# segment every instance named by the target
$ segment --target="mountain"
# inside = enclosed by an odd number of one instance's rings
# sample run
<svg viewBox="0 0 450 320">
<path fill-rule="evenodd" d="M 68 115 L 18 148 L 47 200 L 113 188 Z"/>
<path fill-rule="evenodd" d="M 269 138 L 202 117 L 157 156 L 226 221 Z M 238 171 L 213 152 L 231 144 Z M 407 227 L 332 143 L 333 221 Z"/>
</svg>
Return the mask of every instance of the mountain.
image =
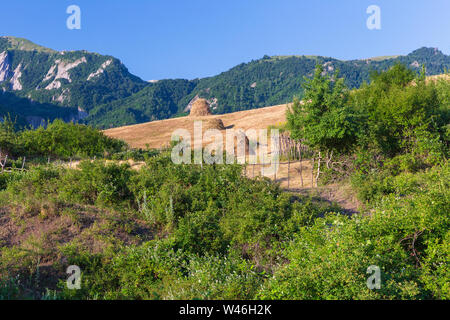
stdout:
<svg viewBox="0 0 450 320">
<path fill-rule="evenodd" d="M 93 107 L 132 95 L 145 87 L 146 82 L 128 72 L 127 68 L 117 58 L 84 51 L 64 51 L 60 52 L 45 48 L 24 39 L 9 37 L 0 37 L 0 86 L 2 94 L 0 94 L 0 110 L 5 110 L 21 118 L 33 117 L 52 118 L 59 117 L 57 113 L 42 113 L 40 108 L 32 108 L 38 104 L 50 105 L 54 108 L 66 107 L 66 119 L 79 119 L 85 116 Z M 21 108 L 15 104 L 11 104 L 11 96 L 5 92 L 13 94 L 18 98 L 25 98 L 28 102 L 22 100 Z M 23 110 L 25 105 L 27 112 Z"/>
<path fill-rule="evenodd" d="M 304 76 L 312 76 L 314 68 L 318 64 L 323 65 L 326 72 L 333 74 L 337 69 L 345 79 L 348 86 L 352 88 L 359 87 L 363 81 L 369 81 L 370 70 L 385 70 L 399 62 L 405 64 L 419 72 L 423 63 L 426 67 L 428 75 L 444 73 L 445 69 L 450 67 L 450 57 L 435 49 L 422 48 L 408 55 L 387 59 L 372 59 L 343 61 L 331 58 L 316 56 L 280 56 L 270 57 L 266 56 L 262 59 L 239 65 L 217 76 L 200 80 L 196 88 L 187 99 L 191 98 L 196 95 L 209 99 L 218 99 L 216 113 L 223 113 L 256 108 L 290 102 L 294 95 L 301 95 L 301 84 L 304 80 Z"/>
<path fill-rule="evenodd" d="M 218 114 L 258 108 L 290 102 L 294 96 L 302 96 L 301 85 L 305 77 L 311 76 L 316 65 L 321 63 L 325 68 L 325 72 L 332 74 L 338 69 L 350 88 L 358 87 L 368 79 L 371 70 L 385 70 L 397 63 L 402 63 L 419 72 L 424 64 L 428 75 L 441 74 L 450 68 L 450 57 L 433 48 L 420 48 L 405 56 L 390 56 L 359 60 L 344 61 L 332 58 L 319 56 L 265 56 L 261 59 L 241 64 L 214 77 L 190 80 L 180 79 L 169 79 L 147 82 L 129 73 L 126 67 L 116 58 L 85 51 L 57 51 L 37 45 L 25 39 L 10 37 L 0 37 L 0 117 L 8 113 L 19 118 L 19 122 L 35 125 L 45 119 L 62 118 L 67 121 L 76 120 L 102 128 L 106 128 L 163 119 L 186 114 L 193 100 L 199 97 L 209 99 L 214 113 Z"/>
<path fill-rule="evenodd" d="M 84 122 L 101 128 L 114 127 L 145 122 L 162 119 L 166 119 L 175 115 L 186 106 L 184 103 L 186 97 L 190 95 L 196 87 L 198 81 L 190 81 L 182 79 L 174 80 L 163 80 L 151 83 L 146 87 L 134 95 L 121 99 L 93 108 L 88 117 L 83 120 Z"/>
<path fill-rule="evenodd" d="M 333 73 L 339 69 L 341 76 L 345 77 L 348 86 L 352 88 L 359 87 L 364 81 L 368 81 L 371 70 L 385 70 L 397 63 L 402 63 L 419 72 L 424 64 L 428 75 L 441 74 L 450 68 L 450 57 L 433 48 L 421 48 L 405 56 L 379 57 L 369 59 L 344 61 L 326 57 L 316 56 L 266 56 L 261 59 L 241 64 L 214 77 L 192 80 L 162 80 L 151 84 L 135 95 L 94 108 L 92 114 L 85 120 L 102 128 L 106 128 L 167 118 L 184 114 L 189 108 L 190 102 L 198 96 L 209 100 L 215 114 L 220 114 L 252 109 L 291 102 L 294 96 L 301 96 L 302 92 L 301 85 L 305 77 L 312 76 L 316 64 L 323 64 L 327 73 Z M 187 93 L 183 98 L 178 94 L 171 95 L 170 91 Z M 174 98 L 164 99 L 167 95 Z M 168 103 L 158 103 L 162 100 Z"/>
</svg>

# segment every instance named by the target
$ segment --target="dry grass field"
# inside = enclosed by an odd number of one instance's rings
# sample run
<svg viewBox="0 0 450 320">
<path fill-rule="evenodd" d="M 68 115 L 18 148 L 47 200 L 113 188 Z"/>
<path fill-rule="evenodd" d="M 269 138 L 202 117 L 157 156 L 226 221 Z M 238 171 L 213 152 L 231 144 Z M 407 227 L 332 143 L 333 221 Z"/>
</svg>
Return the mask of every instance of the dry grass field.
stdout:
<svg viewBox="0 0 450 320">
<path fill-rule="evenodd" d="M 187 129 L 193 138 L 194 126 L 194 120 L 204 120 L 204 127 L 208 127 L 208 120 L 215 119 L 221 119 L 225 129 L 266 129 L 272 125 L 278 125 L 286 121 L 286 109 L 288 105 L 280 105 L 220 115 L 214 115 L 198 117 L 190 116 L 157 121 L 109 129 L 104 131 L 106 135 L 123 140 L 134 148 L 161 148 L 167 146 L 170 142 L 172 134 L 176 129 Z M 314 195 L 323 201 L 333 202 L 337 203 L 348 212 L 356 212 L 360 205 L 352 193 L 341 186 L 332 185 L 320 187 L 312 186 L 311 160 L 291 162 L 288 169 L 288 164 L 280 164 L 276 176 L 264 172 L 265 176 L 280 183 L 281 188 L 297 193 Z M 248 164 L 245 173 L 247 177 L 254 178 L 261 175 L 261 165 L 254 165 Z M 131 163 L 133 169 L 139 169 L 142 163 Z M 288 182 L 288 170 L 289 172 L 289 185 Z M 300 177 L 300 165 L 302 174 Z M 265 162 L 270 161 L 268 158 Z"/>
<path fill-rule="evenodd" d="M 440 74 L 442 75 L 427 76 L 427 81 L 432 81 L 443 80 L 450 81 L 450 74 Z"/>
<path fill-rule="evenodd" d="M 191 116 L 169 119 L 109 129 L 104 131 L 105 134 L 111 137 L 123 140 L 129 144 L 132 148 L 161 148 L 166 146 L 170 143 L 172 132 L 179 128 L 188 130 L 193 138 L 194 125 L 194 121 L 202 119 L 207 127 L 207 120 L 216 119 L 221 119 L 226 129 L 230 128 L 247 130 L 248 129 L 266 129 L 271 125 L 276 125 L 286 121 L 286 109 L 288 104 L 281 105 L 249 110 L 226 114 L 195 117 Z M 436 81 L 440 79 L 450 80 L 450 75 L 445 74 L 427 77 L 427 81 Z"/>
<path fill-rule="evenodd" d="M 287 105 L 280 105 L 220 115 L 215 115 L 200 117 L 195 117 L 189 116 L 164 120 L 156 121 L 140 124 L 121 127 L 105 130 L 104 133 L 111 137 L 120 139 L 126 141 L 132 148 L 146 148 L 147 144 L 151 148 L 162 148 L 170 143 L 172 133 L 177 129 L 187 129 L 193 138 L 194 124 L 195 120 L 221 119 L 226 129 L 230 128 L 247 130 L 248 129 L 267 129 L 269 125 L 274 125 L 282 123 L 286 121 L 286 109 Z"/>
</svg>

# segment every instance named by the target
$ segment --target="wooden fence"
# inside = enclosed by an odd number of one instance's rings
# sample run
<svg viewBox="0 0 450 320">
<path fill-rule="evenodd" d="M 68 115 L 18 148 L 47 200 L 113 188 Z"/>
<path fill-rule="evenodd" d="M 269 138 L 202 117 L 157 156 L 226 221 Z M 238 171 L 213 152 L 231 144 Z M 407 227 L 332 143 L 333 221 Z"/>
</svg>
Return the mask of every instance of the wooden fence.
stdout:
<svg viewBox="0 0 450 320">
<path fill-rule="evenodd" d="M 320 170 L 320 154 L 316 160 L 316 153 L 314 152 L 300 141 L 292 140 L 288 134 L 282 133 L 279 138 L 279 157 L 275 163 L 265 161 L 263 155 L 256 164 L 246 163 L 245 166 L 244 175 L 251 178 L 258 176 L 268 176 L 275 181 L 280 183 L 289 189 L 293 186 L 298 186 L 299 188 L 310 187 L 317 187 L 317 182 Z M 9 159 L 7 154 L 4 157 L 0 151 L 0 163 L 1 169 L 0 173 L 10 173 L 16 171 L 26 171 L 25 165 L 27 160 L 27 157 L 22 158 L 22 164 L 20 168 L 6 167 L 8 160 L 13 161 L 19 160 Z M 72 167 L 72 157 L 65 161 L 58 159 L 51 159 L 49 156 L 46 160 L 48 164 L 52 163 L 57 165 Z M 275 166 L 277 168 L 271 176 L 264 172 L 266 166 Z M 314 174 L 314 170 L 317 163 L 317 175 Z M 39 158 L 42 163 L 43 158 Z M 97 159 L 94 156 L 93 160 Z"/>
<path fill-rule="evenodd" d="M 28 171 L 25 166 L 27 161 L 30 162 L 37 160 L 40 160 L 41 163 L 45 163 L 49 164 L 51 163 L 58 166 L 65 166 L 72 167 L 73 162 L 80 159 L 74 158 L 75 159 L 70 158 L 65 160 L 54 158 L 49 157 L 45 158 L 42 157 L 34 158 L 21 157 L 16 159 L 9 157 L 9 155 L 3 155 L 0 151 L 0 173 L 10 173 L 18 171 Z M 12 162 L 17 162 L 19 159 L 21 162 L 20 167 L 6 166 Z M 96 159 L 95 156 L 91 161 Z"/>
<path fill-rule="evenodd" d="M 244 169 L 244 175 L 249 178 L 255 178 L 259 176 L 267 177 L 276 182 L 280 182 L 281 186 L 288 189 L 295 188 L 308 188 L 317 186 L 317 181 L 314 172 L 314 164 L 313 159 L 302 160 L 298 160 L 274 162 L 275 163 L 270 162 L 251 164 L 245 164 Z M 271 167 L 270 172 L 265 168 Z"/>
</svg>

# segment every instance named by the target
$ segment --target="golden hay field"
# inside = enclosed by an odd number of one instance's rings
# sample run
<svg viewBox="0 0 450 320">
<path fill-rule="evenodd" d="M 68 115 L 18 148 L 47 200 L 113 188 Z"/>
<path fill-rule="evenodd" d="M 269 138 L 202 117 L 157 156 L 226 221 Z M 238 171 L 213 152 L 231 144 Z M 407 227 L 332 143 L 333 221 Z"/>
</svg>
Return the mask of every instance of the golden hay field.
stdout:
<svg viewBox="0 0 450 320">
<path fill-rule="evenodd" d="M 103 132 L 108 136 L 123 140 L 129 144 L 132 148 L 146 148 L 147 144 L 151 148 L 160 148 L 168 145 L 171 139 L 172 132 L 179 128 L 188 130 L 193 137 L 194 126 L 193 124 L 195 120 L 222 119 L 225 128 L 241 129 L 245 130 L 250 129 L 266 129 L 271 125 L 276 125 L 286 121 L 286 110 L 287 104 L 280 105 L 220 115 L 214 115 L 202 117 L 195 117 L 189 116 L 145 123 L 109 129 Z"/>
<path fill-rule="evenodd" d="M 286 121 L 285 112 L 286 114 L 286 108 L 289 104 L 273 106 L 220 115 L 200 116 L 199 117 L 191 116 L 162 120 L 127 126 L 109 129 L 103 132 L 108 136 L 123 140 L 129 144 L 132 148 L 145 148 L 148 146 L 151 148 L 161 148 L 167 146 L 171 139 L 172 132 L 177 129 L 187 129 L 193 137 L 193 124 L 195 120 L 204 120 L 207 127 L 207 120 L 217 119 L 221 119 L 225 128 L 244 129 L 242 130 L 253 129 L 266 129 L 271 125 L 277 125 Z M 426 77 L 428 81 L 434 81 L 442 79 L 450 81 L 450 75 L 445 74 L 441 75 L 431 76 Z"/>
</svg>

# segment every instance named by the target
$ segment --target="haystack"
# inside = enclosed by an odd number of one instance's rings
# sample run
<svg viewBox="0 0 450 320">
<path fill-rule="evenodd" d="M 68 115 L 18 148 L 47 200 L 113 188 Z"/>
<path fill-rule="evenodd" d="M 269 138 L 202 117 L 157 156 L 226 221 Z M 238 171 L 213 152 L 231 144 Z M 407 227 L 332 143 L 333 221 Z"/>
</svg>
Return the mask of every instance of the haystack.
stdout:
<svg viewBox="0 0 450 320">
<path fill-rule="evenodd" d="M 190 116 L 207 116 L 212 115 L 211 111 L 210 110 L 209 104 L 206 99 L 197 99 L 192 105 L 190 112 Z"/>
<path fill-rule="evenodd" d="M 203 128 L 204 130 L 213 129 L 224 130 L 225 128 L 225 127 L 222 120 L 218 118 L 213 118 L 211 119 L 207 119 L 203 121 Z"/>
</svg>

